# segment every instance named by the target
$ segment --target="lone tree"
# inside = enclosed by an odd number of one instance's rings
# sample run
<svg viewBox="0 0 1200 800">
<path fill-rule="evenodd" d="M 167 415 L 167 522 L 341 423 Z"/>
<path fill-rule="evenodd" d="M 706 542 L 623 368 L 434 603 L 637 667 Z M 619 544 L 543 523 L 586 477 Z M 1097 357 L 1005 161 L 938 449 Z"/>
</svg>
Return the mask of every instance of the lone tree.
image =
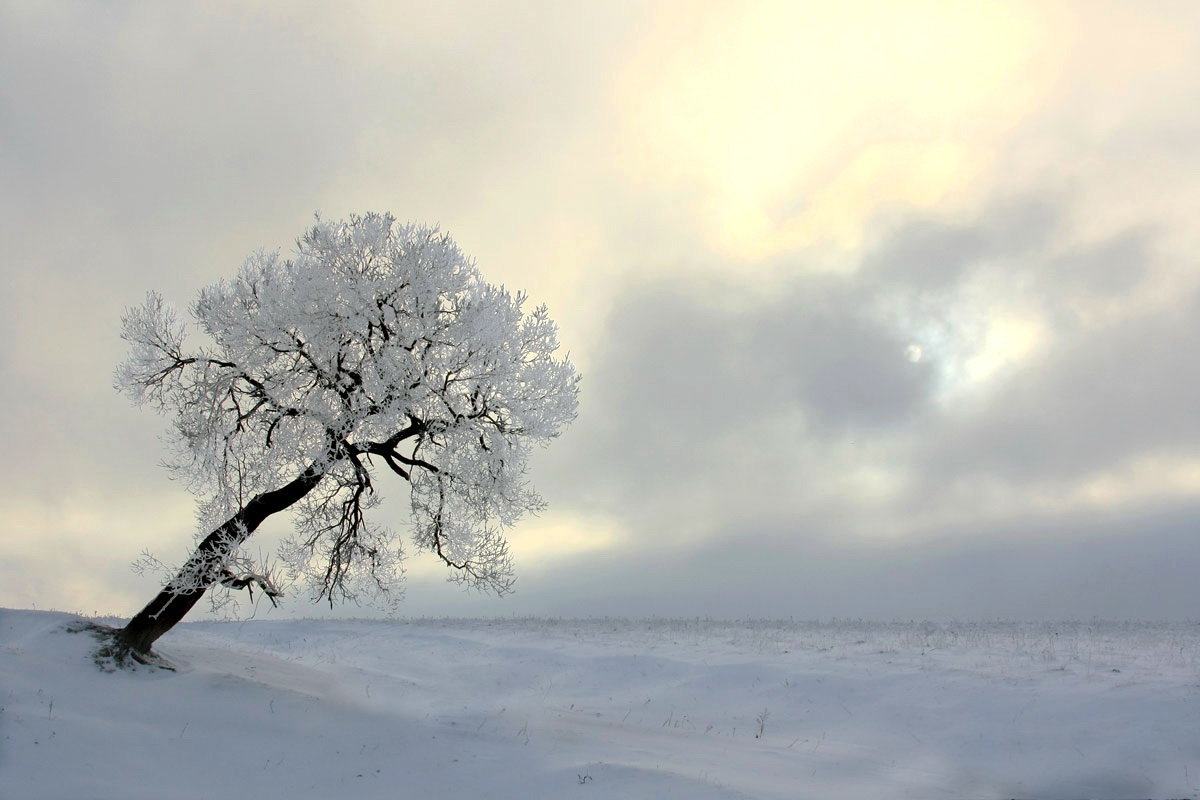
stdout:
<svg viewBox="0 0 1200 800">
<path fill-rule="evenodd" d="M 204 288 L 190 311 L 210 342 L 189 348 L 175 312 L 155 293 L 123 317 L 123 335 L 131 350 L 115 375 L 117 388 L 173 417 L 172 456 L 167 465 L 199 497 L 201 526 L 196 549 L 151 602 L 112 637 L 106 653 L 118 660 L 153 661 L 152 644 L 181 620 L 210 587 L 259 588 L 273 598 L 280 593 L 268 569 L 256 565 L 241 546 L 266 518 L 293 508 L 296 528 L 277 554 L 292 576 L 308 584 L 317 599 L 385 600 L 396 595 L 402 553 L 396 534 L 369 521 L 367 511 L 378 502 L 375 480 L 381 466 L 408 483 L 413 538 L 417 547 L 434 552 L 461 582 L 503 593 L 511 589 L 513 571 L 502 529 L 545 504 L 524 479 L 529 448 L 554 438 L 576 415 L 578 377 L 569 359 L 556 357 L 557 331 L 544 306 L 525 313 L 525 297 L 488 283 L 448 236 L 428 227 L 398 224 L 391 215 L 369 214 L 335 222 L 319 221 L 300 238 L 293 258 L 261 252 L 250 257 L 234 280 Z"/>
</svg>

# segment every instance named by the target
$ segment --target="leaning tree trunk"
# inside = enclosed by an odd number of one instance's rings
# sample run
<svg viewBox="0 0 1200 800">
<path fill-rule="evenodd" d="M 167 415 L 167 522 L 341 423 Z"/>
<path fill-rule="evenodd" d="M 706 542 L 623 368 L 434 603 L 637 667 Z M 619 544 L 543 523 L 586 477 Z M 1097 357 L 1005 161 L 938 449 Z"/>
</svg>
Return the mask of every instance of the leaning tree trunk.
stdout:
<svg viewBox="0 0 1200 800">
<path fill-rule="evenodd" d="M 227 554 L 242 543 L 271 515 L 286 509 L 301 499 L 318 484 L 325 472 L 310 466 L 303 474 L 281 488 L 256 495 L 235 515 L 205 537 L 172 581 L 116 635 L 118 647 L 136 659 L 149 656 L 154 642 L 178 623 L 220 576 L 219 568 Z"/>
</svg>

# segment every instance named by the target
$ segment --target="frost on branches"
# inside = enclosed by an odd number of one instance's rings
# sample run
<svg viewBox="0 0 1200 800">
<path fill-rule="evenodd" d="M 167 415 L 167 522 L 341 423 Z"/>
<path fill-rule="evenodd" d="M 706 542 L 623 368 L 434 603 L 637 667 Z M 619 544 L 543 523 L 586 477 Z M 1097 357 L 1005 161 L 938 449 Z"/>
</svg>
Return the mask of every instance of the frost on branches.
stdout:
<svg viewBox="0 0 1200 800">
<path fill-rule="evenodd" d="M 557 357 L 556 326 L 543 306 L 527 312 L 524 297 L 488 283 L 449 237 L 431 228 L 397 223 L 390 215 L 368 214 L 337 222 L 318 221 L 302 238 L 293 257 L 259 252 L 248 259 L 235 279 L 206 287 L 190 311 L 206 342 L 191 345 L 174 310 L 155 293 L 123 318 L 123 336 L 132 346 L 115 382 L 138 403 L 149 403 L 173 417 L 171 470 L 199 497 L 203 538 L 194 554 L 142 614 L 173 626 L 179 597 L 194 601 L 211 585 L 254 586 L 277 593 L 270 571 L 250 560 L 241 545 L 266 516 L 291 507 L 296 531 L 278 553 L 290 573 L 308 582 L 317 598 L 367 600 L 390 596 L 402 572 L 397 535 L 369 519 L 380 474 L 393 473 L 408 484 L 414 543 L 437 554 L 460 582 L 504 592 L 512 587 L 512 569 L 503 530 L 544 503 L 524 479 L 530 447 L 553 439 L 576 414 L 578 377 L 569 359 Z M 135 651 L 148 654 L 150 641 L 126 631 L 126 643 Z"/>
</svg>

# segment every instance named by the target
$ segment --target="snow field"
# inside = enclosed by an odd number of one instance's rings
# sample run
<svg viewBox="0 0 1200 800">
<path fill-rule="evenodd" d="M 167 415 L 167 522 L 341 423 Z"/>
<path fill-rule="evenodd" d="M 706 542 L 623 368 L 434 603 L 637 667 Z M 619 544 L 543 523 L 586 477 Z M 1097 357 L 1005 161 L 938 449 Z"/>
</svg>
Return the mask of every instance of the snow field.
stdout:
<svg viewBox="0 0 1200 800">
<path fill-rule="evenodd" d="M 1194 624 L 1082 623 L 910 623 L 672 620 L 511 620 L 305 621 L 185 624 L 159 643 L 180 672 L 100 673 L 90 661 L 91 638 L 63 630 L 73 617 L 45 612 L 0 610 L 0 798 L 210 798 L 222 796 L 400 798 L 1075 798 L 1192 797 L 1200 793 L 1200 628 Z"/>
</svg>

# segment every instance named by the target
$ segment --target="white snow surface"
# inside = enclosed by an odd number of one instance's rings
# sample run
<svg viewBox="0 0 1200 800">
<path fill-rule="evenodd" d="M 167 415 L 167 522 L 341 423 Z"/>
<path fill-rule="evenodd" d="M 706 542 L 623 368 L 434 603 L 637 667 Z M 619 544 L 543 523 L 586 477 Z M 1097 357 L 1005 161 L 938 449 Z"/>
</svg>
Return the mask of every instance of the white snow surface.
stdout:
<svg viewBox="0 0 1200 800">
<path fill-rule="evenodd" d="M 1200 628 L 1194 623 L 910 623 L 672 620 L 545 620 L 265 621 L 183 624 L 161 640 L 159 650 L 180 668 L 103 673 L 92 663 L 93 638 L 65 630 L 76 617 L 60 613 L 0 610 L 0 799 L 144 798 L 684 798 L 1182 798 L 1200 794 Z"/>
</svg>

